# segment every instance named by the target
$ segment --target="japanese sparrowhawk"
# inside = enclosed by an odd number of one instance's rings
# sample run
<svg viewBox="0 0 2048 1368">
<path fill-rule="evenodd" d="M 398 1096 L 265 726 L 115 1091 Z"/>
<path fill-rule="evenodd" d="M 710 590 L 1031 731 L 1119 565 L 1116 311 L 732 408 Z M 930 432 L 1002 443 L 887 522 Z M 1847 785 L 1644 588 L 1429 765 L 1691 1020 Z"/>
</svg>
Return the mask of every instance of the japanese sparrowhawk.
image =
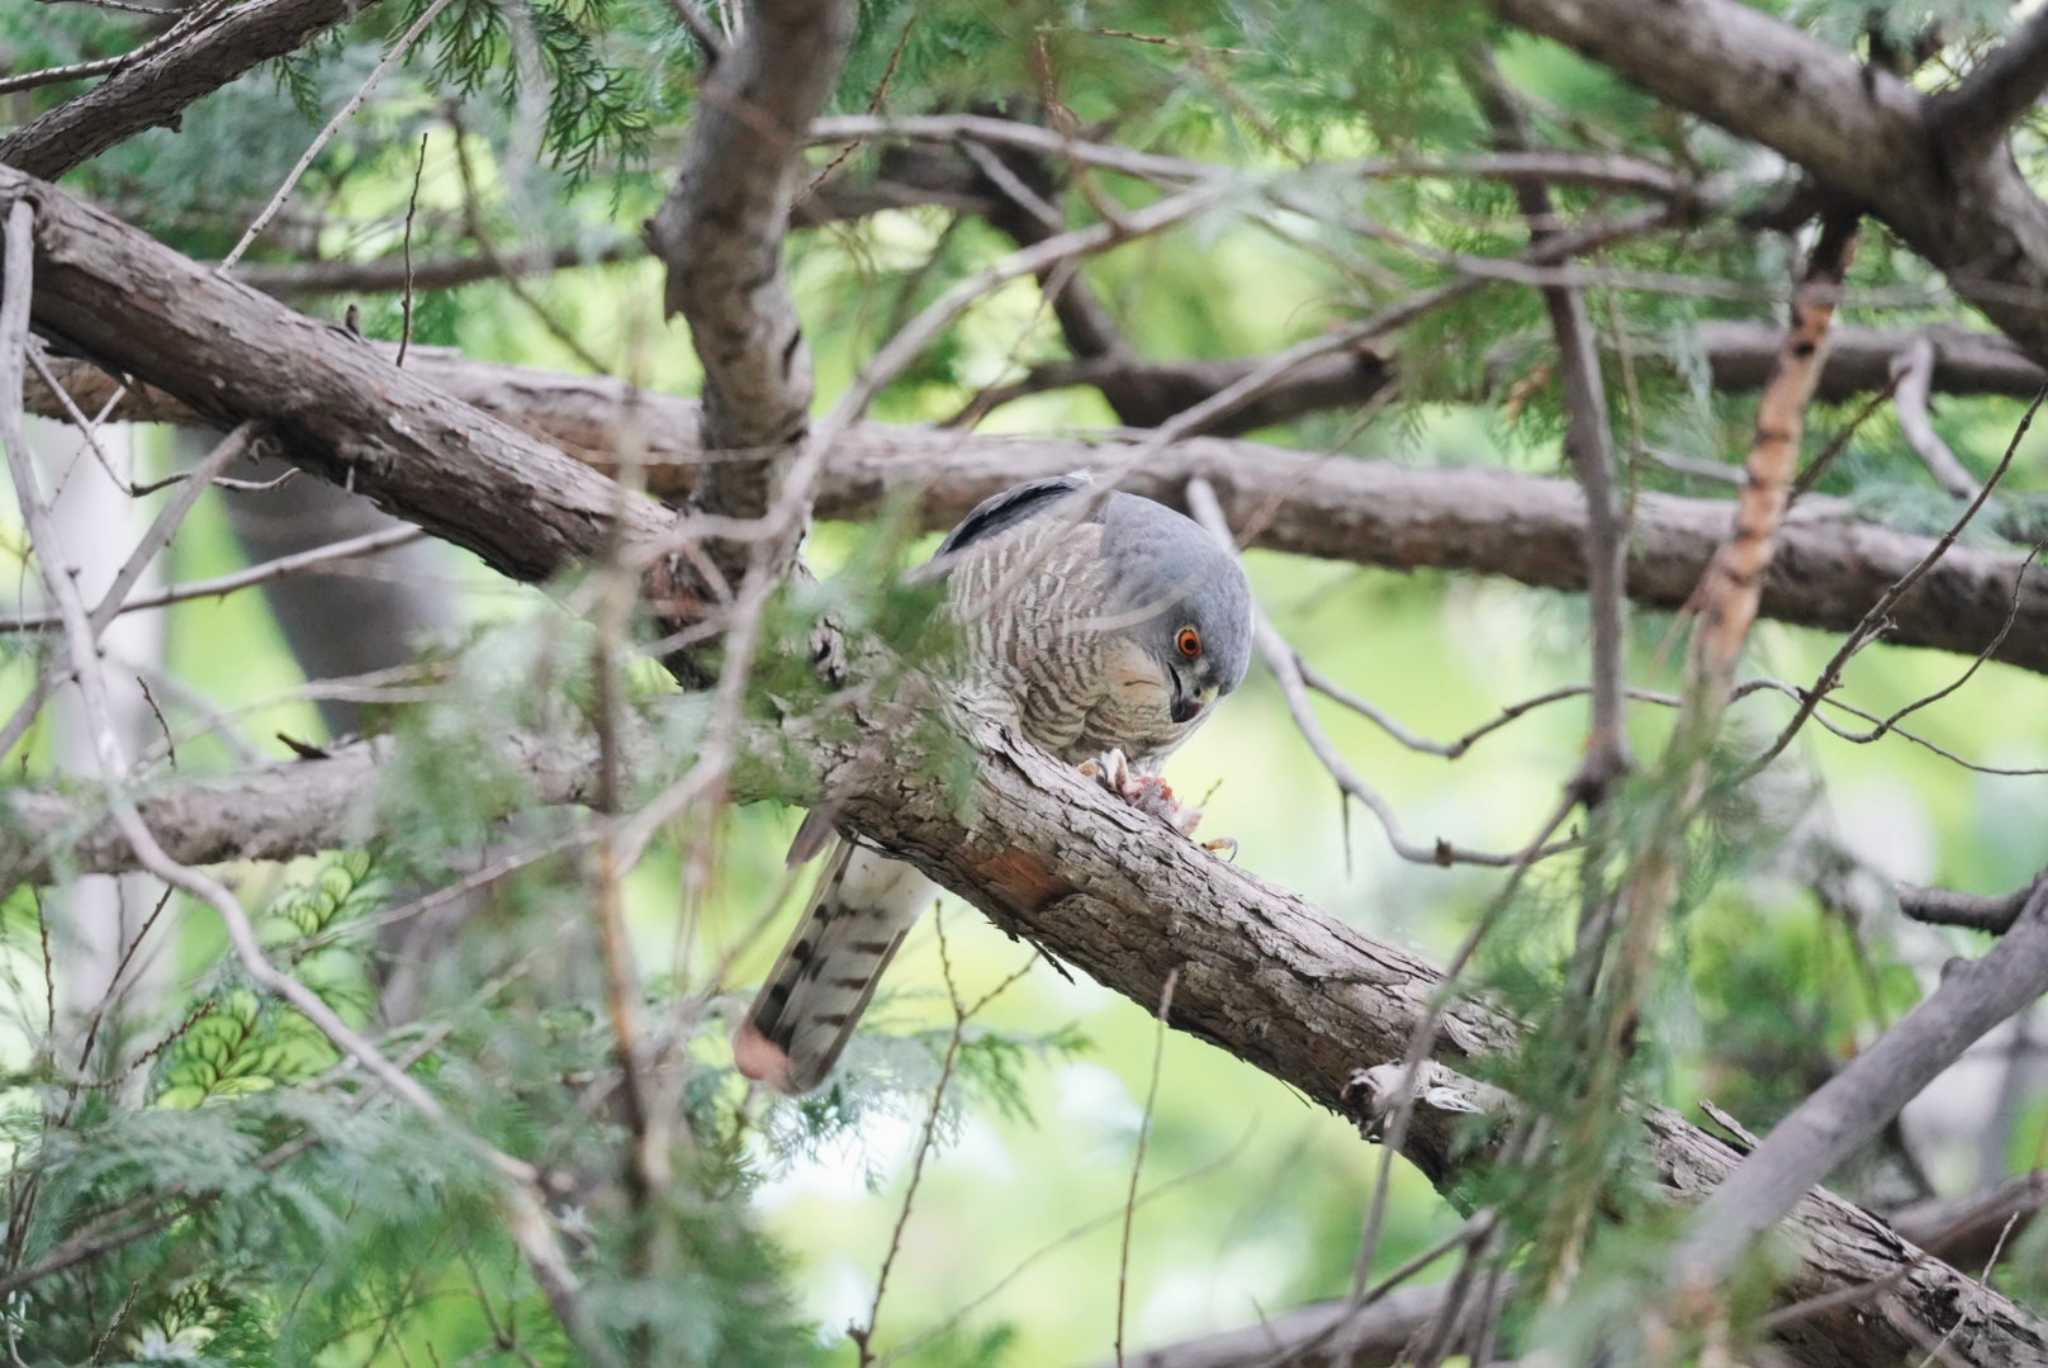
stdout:
<svg viewBox="0 0 2048 1368">
<path fill-rule="evenodd" d="M 1083 762 L 1114 791 L 1184 830 L 1190 825 L 1156 775 L 1163 762 L 1246 677 L 1252 638 L 1250 594 L 1236 557 L 1198 524 L 1157 502 L 1127 493 L 1092 491 L 1083 475 L 1018 484 L 982 502 L 947 536 L 928 571 L 945 577 L 947 608 L 959 628 L 961 658 L 943 682 L 1006 714 L 1030 742 L 1068 761 Z M 827 1078 L 912 923 L 934 897 L 934 887 L 912 866 L 839 839 L 801 922 L 734 1036 L 734 1055 L 741 1072 L 786 1093 L 806 1093 Z M 820 843 L 815 813 L 792 856 L 801 859 Z"/>
</svg>

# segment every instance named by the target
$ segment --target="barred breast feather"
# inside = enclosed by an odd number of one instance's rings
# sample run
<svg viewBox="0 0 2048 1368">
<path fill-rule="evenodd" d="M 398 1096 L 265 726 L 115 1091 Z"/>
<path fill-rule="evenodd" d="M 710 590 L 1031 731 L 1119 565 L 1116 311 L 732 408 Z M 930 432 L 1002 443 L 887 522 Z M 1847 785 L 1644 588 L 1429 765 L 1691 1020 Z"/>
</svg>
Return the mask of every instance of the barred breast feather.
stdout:
<svg viewBox="0 0 2048 1368">
<path fill-rule="evenodd" d="M 960 655 L 939 669 L 943 686 L 972 704 L 1005 712 L 1032 744 L 1075 762 L 1118 748 L 1140 769 L 1153 769 L 1194 727 L 1171 722 L 1162 672 L 1131 637 L 1132 605 L 1112 576 L 1100 519 L 1066 514 L 1059 505 L 1081 482 L 1063 479 L 1020 486 L 980 506 L 942 545 L 931 570 L 946 575 L 949 610 L 960 628 Z M 874 994 L 879 978 L 937 888 L 910 866 L 837 840 L 809 908 L 734 1037 L 734 1057 L 742 1073 L 788 1094 L 808 1092 L 828 1076 Z M 800 859 L 819 845 L 815 813 L 791 854 Z"/>
</svg>

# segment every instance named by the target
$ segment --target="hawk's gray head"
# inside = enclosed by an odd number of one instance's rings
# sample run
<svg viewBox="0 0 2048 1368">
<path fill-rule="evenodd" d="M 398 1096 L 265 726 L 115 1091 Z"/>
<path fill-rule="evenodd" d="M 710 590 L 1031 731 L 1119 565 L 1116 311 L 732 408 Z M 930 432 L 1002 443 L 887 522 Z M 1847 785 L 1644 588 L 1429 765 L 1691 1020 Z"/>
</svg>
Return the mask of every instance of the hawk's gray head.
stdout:
<svg viewBox="0 0 2048 1368">
<path fill-rule="evenodd" d="M 1148 740 L 1167 742 L 1183 736 L 1217 698 L 1234 690 L 1247 674 L 1252 642 L 1250 592 L 1234 554 L 1196 522 L 1156 501 L 1120 491 L 1096 496 L 1086 472 L 1021 483 L 983 500 L 948 536 L 933 557 L 941 574 L 960 553 L 995 544 L 1020 529 L 1059 539 L 1062 526 L 1087 531 L 1107 566 L 1102 599 L 1070 603 L 1072 629 L 1111 634 L 1120 647 L 1106 663 L 1122 737 L 1135 747 Z M 1027 565 L 1040 552 L 1023 553 Z M 1064 583 L 1056 574 L 1047 584 Z"/>
<path fill-rule="evenodd" d="M 1103 529 L 1102 548 L 1122 597 L 1120 619 L 1112 629 L 1126 633 L 1158 668 L 1171 689 L 1170 716 L 1177 725 L 1192 722 L 1220 696 L 1232 692 L 1247 676 L 1252 642 L 1251 600 L 1247 582 L 1235 556 L 1196 522 L 1150 499 L 1119 492 L 1106 498 L 1099 514 Z"/>
</svg>

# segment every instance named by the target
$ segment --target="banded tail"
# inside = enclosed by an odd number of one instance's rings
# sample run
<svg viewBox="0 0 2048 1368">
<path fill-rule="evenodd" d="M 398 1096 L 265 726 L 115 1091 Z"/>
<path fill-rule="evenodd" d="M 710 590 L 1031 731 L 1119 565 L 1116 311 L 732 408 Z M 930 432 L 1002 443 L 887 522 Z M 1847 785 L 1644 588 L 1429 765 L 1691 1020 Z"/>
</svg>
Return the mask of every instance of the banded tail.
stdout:
<svg viewBox="0 0 2048 1368">
<path fill-rule="evenodd" d="M 733 1038 L 734 1058 L 741 1073 L 786 1094 L 799 1095 L 818 1087 L 829 1075 L 873 997 L 880 978 L 935 889 L 914 867 L 839 840 L 833 847 L 811 903 Z"/>
</svg>

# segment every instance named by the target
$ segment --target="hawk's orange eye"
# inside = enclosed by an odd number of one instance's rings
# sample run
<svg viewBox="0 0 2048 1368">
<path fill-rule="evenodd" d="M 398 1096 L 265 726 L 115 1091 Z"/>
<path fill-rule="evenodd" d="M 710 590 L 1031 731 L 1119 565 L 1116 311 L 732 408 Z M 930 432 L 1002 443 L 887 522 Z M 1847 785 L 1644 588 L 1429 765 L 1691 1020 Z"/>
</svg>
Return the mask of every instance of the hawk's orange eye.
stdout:
<svg viewBox="0 0 2048 1368">
<path fill-rule="evenodd" d="M 1199 633 L 1191 626 L 1184 626 L 1178 633 L 1176 639 L 1176 647 L 1183 656 L 1192 659 L 1202 655 L 1202 643 Z"/>
</svg>

